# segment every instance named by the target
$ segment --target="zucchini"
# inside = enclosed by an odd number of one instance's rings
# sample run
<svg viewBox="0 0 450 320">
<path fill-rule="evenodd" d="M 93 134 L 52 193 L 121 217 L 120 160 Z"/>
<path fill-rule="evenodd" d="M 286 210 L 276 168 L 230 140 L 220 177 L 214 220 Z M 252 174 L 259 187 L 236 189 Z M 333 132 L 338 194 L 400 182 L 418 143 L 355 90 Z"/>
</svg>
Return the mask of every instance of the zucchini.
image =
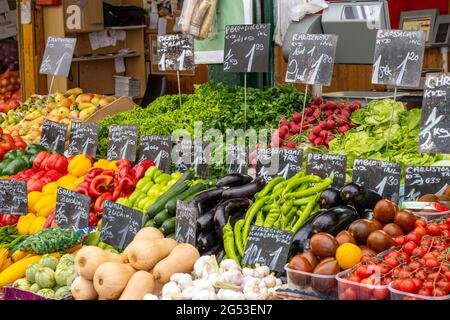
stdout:
<svg viewBox="0 0 450 320">
<path fill-rule="evenodd" d="M 148 220 L 145 224 L 144 227 L 152 227 L 156 228 L 157 227 L 156 224 L 153 219 Z"/>
<path fill-rule="evenodd" d="M 163 236 L 167 236 L 175 232 L 176 221 L 176 217 L 172 217 L 166 220 L 165 220 L 161 227 L 158 229 L 165 235 Z"/>
<path fill-rule="evenodd" d="M 189 187 L 187 183 L 190 178 L 191 180 L 194 176 L 193 170 L 187 170 L 184 174 L 174 185 L 157 199 L 149 209 L 146 213 L 149 218 L 154 218 L 156 214 L 163 210 L 167 202 L 174 197 L 188 189 Z"/>
<path fill-rule="evenodd" d="M 207 186 L 206 184 L 202 183 L 198 183 L 176 196 L 171 199 L 166 203 L 165 207 L 172 216 L 176 214 L 176 208 L 178 199 L 179 200 L 184 200 L 189 197 L 196 194 L 201 191 L 205 190 Z"/>
<path fill-rule="evenodd" d="M 175 233 L 172 233 L 166 236 L 166 238 L 168 238 L 176 240 L 175 237 Z"/>
<path fill-rule="evenodd" d="M 167 220 L 172 217 L 168 212 L 166 209 L 164 209 L 156 215 L 155 216 L 153 220 L 157 227 L 163 226 L 161 225 Z"/>
</svg>

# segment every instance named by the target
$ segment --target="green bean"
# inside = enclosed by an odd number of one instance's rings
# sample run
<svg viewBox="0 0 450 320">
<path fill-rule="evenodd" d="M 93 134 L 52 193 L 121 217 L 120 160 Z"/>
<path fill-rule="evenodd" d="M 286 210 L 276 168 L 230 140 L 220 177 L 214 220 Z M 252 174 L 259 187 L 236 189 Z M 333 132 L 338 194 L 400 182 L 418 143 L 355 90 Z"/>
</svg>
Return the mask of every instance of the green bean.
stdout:
<svg viewBox="0 0 450 320">
<path fill-rule="evenodd" d="M 228 258 L 229 258 L 233 260 L 240 265 L 240 259 L 236 253 L 235 248 L 235 241 L 233 233 L 233 230 L 229 219 L 227 223 L 224 227 L 223 230 L 223 238 L 224 250 Z"/>
<path fill-rule="evenodd" d="M 243 238 L 242 240 L 244 244 L 244 248 L 247 241 L 248 235 L 250 231 L 251 224 L 255 216 L 259 210 L 263 207 L 265 203 L 265 202 L 271 197 L 267 196 L 261 198 L 254 202 L 247 212 L 245 218 L 245 222 L 243 230 Z"/>
<path fill-rule="evenodd" d="M 234 233 L 235 245 L 238 252 L 240 256 L 244 256 L 244 249 L 242 239 L 242 228 L 245 222 L 245 219 L 241 219 L 237 221 L 234 226 Z"/>
<path fill-rule="evenodd" d="M 330 186 L 334 179 L 330 177 L 325 179 L 320 183 L 319 183 L 312 187 L 305 190 L 287 194 L 284 196 L 288 199 L 297 198 L 301 198 L 313 195 L 317 193 L 321 192 Z"/>
</svg>

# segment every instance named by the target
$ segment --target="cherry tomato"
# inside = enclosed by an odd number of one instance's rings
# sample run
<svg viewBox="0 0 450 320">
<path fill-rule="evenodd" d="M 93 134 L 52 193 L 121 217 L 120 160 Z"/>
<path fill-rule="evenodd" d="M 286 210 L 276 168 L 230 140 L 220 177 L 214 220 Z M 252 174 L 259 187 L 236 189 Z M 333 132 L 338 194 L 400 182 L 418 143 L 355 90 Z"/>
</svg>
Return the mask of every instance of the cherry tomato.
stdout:
<svg viewBox="0 0 450 320">
<path fill-rule="evenodd" d="M 419 219 L 415 221 L 415 227 L 425 227 L 427 225 L 426 221 L 422 219 Z"/>
<path fill-rule="evenodd" d="M 434 288 L 432 291 L 432 296 L 437 297 L 441 296 L 445 296 L 446 295 L 445 291 L 444 291 L 439 288 Z"/>
<path fill-rule="evenodd" d="M 399 236 L 393 239 L 393 241 L 394 245 L 397 246 L 402 246 L 404 244 L 405 240 L 405 236 Z"/>
<path fill-rule="evenodd" d="M 424 253 L 423 258 L 424 260 L 433 259 L 436 257 L 433 253 L 430 252 L 425 254 Z"/>
<path fill-rule="evenodd" d="M 413 261 L 409 263 L 408 266 L 410 269 L 414 271 L 415 270 L 420 268 L 421 266 L 422 268 L 422 264 L 416 261 Z"/>
<path fill-rule="evenodd" d="M 420 238 L 422 238 L 427 232 L 425 228 L 421 227 L 417 227 L 414 229 L 414 233 Z"/>
<path fill-rule="evenodd" d="M 417 246 L 415 242 L 411 241 L 409 241 L 404 244 L 404 252 L 405 252 L 411 255 L 413 251 Z"/>
<path fill-rule="evenodd" d="M 355 282 L 359 283 L 361 280 L 361 279 L 358 275 L 354 274 L 347 278 L 348 281 Z"/>
<path fill-rule="evenodd" d="M 425 270 L 420 270 L 415 273 L 415 277 L 421 280 L 426 280 L 427 278 L 427 274 Z"/>
<path fill-rule="evenodd" d="M 441 234 L 441 236 L 445 238 L 449 238 L 450 236 L 450 231 L 448 230 L 443 230 Z"/>
<path fill-rule="evenodd" d="M 448 292 L 450 291 L 450 283 L 447 281 L 445 280 L 441 280 L 437 282 L 437 285 L 440 289 L 445 291 Z"/>
<path fill-rule="evenodd" d="M 394 288 L 398 290 L 400 290 L 400 286 L 403 280 L 399 279 L 395 279 L 397 280 L 394 280 L 392 284 L 393 288 Z"/>
<path fill-rule="evenodd" d="M 410 278 L 411 274 L 409 271 L 403 269 L 401 270 L 400 271 L 398 275 L 398 278 L 403 279 Z"/>
<path fill-rule="evenodd" d="M 390 257 L 389 257 L 385 259 L 385 264 L 391 267 L 395 267 L 399 265 L 400 263 L 397 259 Z"/>
<path fill-rule="evenodd" d="M 407 235 L 406 235 L 405 239 L 407 242 L 411 241 L 416 243 L 417 244 L 421 243 L 420 242 L 420 238 L 416 233 L 412 232 Z"/>
<path fill-rule="evenodd" d="M 366 278 L 368 278 L 372 273 L 373 272 L 369 272 L 367 266 L 363 265 L 361 265 L 356 269 L 356 273 L 359 278 L 362 279 L 361 282 Z"/>
<path fill-rule="evenodd" d="M 439 236 L 441 233 L 441 229 L 440 229 L 439 225 L 438 225 L 434 223 L 430 223 L 427 227 L 427 233 L 430 235 L 435 236 Z"/>
<path fill-rule="evenodd" d="M 352 288 L 350 287 L 346 289 L 345 290 L 342 294 L 340 298 L 342 300 L 357 300 L 357 298 L 356 291 Z"/>
<path fill-rule="evenodd" d="M 417 290 L 416 286 L 413 280 L 411 279 L 403 279 L 400 284 L 400 290 L 406 292 L 411 293 L 415 293 Z"/>
<path fill-rule="evenodd" d="M 379 273 L 383 275 L 388 273 L 391 269 L 391 268 L 387 266 L 387 265 L 383 263 L 379 263 L 378 265 L 377 263 L 377 269 Z"/>
<path fill-rule="evenodd" d="M 426 268 L 431 270 L 436 268 L 439 267 L 440 263 L 439 261 L 438 261 L 434 258 L 430 259 L 429 259 L 425 261 L 425 264 Z"/>
<path fill-rule="evenodd" d="M 426 250 L 424 248 L 420 247 L 415 247 L 417 248 L 414 248 L 411 255 L 414 256 L 422 256 L 425 252 L 426 254 Z"/>
<path fill-rule="evenodd" d="M 426 296 L 431 296 L 432 292 L 431 289 L 427 288 L 423 288 L 419 290 L 417 294 L 419 295 Z"/>
<path fill-rule="evenodd" d="M 399 261 L 409 263 L 410 261 L 410 257 L 407 253 L 403 252 L 401 252 L 398 258 L 398 260 L 401 260 Z"/>
<path fill-rule="evenodd" d="M 439 273 L 435 272 L 431 273 L 427 276 L 427 281 L 439 281 L 441 279 L 441 275 Z"/>
<path fill-rule="evenodd" d="M 423 285 L 423 281 L 419 279 L 415 278 L 412 278 L 412 280 L 415 284 L 416 288 L 421 288 Z"/>
<path fill-rule="evenodd" d="M 432 290 L 434 287 L 434 282 L 429 280 L 425 281 L 427 282 L 424 282 L 423 286 L 427 289 Z"/>
<path fill-rule="evenodd" d="M 450 280 L 450 271 L 444 271 L 444 275 L 449 282 Z"/>
<path fill-rule="evenodd" d="M 387 288 L 374 288 L 372 291 L 372 296 L 377 300 L 384 300 L 388 298 L 389 296 L 389 292 Z"/>
</svg>

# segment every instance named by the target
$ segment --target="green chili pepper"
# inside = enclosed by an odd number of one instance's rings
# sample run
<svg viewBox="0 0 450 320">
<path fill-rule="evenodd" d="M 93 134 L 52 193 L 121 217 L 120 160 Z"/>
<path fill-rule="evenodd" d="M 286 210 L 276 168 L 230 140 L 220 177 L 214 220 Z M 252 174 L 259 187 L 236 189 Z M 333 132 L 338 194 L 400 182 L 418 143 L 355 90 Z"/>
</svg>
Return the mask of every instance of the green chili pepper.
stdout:
<svg viewBox="0 0 450 320">
<path fill-rule="evenodd" d="M 255 199 L 259 199 L 260 198 L 268 195 L 271 193 L 275 186 L 284 181 L 286 180 L 282 177 L 274 177 L 264 188 L 264 189 L 255 195 Z"/>
<path fill-rule="evenodd" d="M 247 241 L 248 235 L 250 231 L 251 224 L 255 216 L 259 210 L 263 207 L 265 203 L 265 202 L 271 197 L 267 196 L 261 198 L 254 202 L 247 212 L 245 218 L 245 222 L 243 230 L 243 238 L 244 248 Z"/>
<path fill-rule="evenodd" d="M 294 226 L 296 223 L 299 217 L 298 216 L 294 216 L 290 223 L 289 224 L 286 228 L 287 229 L 283 229 L 286 230 L 291 231 Z"/>
<path fill-rule="evenodd" d="M 293 206 L 293 201 L 287 200 L 289 201 L 284 202 L 281 208 L 281 213 L 283 216 L 287 215 Z"/>
<path fill-rule="evenodd" d="M 238 252 L 240 256 L 244 256 L 244 248 L 242 240 L 242 227 L 244 226 L 245 220 L 246 219 L 241 219 L 237 221 L 234 226 L 234 235 L 235 245 Z"/>
<path fill-rule="evenodd" d="M 265 220 L 264 219 L 264 215 L 262 210 L 258 211 L 258 212 L 256 216 L 256 220 L 254 224 L 256 226 L 263 226 Z"/>
<path fill-rule="evenodd" d="M 292 191 L 296 189 L 304 184 L 314 183 L 318 183 L 322 182 L 322 178 L 318 176 L 312 175 L 307 175 L 309 176 L 304 176 L 291 181 L 288 183 L 285 189 L 284 194 L 290 193 Z"/>
<path fill-rule="evenodd" d="M 288 199 L 297 198 L 301 198 L 316 194 L 317 193 L 321 192 L 330 186 L 333 181 L 333 177 L 330 177 L 325 179 L 320 183 L 319 183 L 314 186 L 303 191 L 300 191 L 286 194 L 285 197 Z"/>
<path fill-rule="evenodd" d="M 279 229 L 281 228 L 281 224 L 282 216 L 280 215 L 273 225 L 272 228 L 275 229 Z"/>
<path fill-rule="evenodd" d="M 264 221 L 263 227 L 267 228 L 271 228 L 278 219 L 280 217 L 280 213 L 281 213 L 280 209 L 271 209 L 266 217 L 266 218 Z"/>
<path fill-rule="evenodd" d="M 299 199 L 295 199 L 293 202 L 293 204 L 297 206 L 304 205 L 308 204 L 310 201 L 316 198 L 316 195 L 314 195 L 312 196 Z"/>
<path fill-rule="evenodd" d="M 224 250 L 228 258 L 229 258 L 233 260 L 240 265 L 240 260 L 235 250 L 235 242 L 233 233 L 233 229 L 230 223 L 230 218 L 225 226 L 224 225 L 223 232 L 223 238 Z"/>
<path fill-rule="evenodd" d="M 308 203 L 306 207 L 300 215 L 299 218 L 291 230 L 294 234 L 299 230 L 310 216 L 311 213 L 314 207 L 315 206 L 320 195 L 318 194 L 315 198 Z"/>
<path fill-rule="evenodd" d="M 266 204 L 262 209 L 263 213 L 268 213 L 272 207 L 272 206 L 271 202 L 270 204 Z"/>
</svg>

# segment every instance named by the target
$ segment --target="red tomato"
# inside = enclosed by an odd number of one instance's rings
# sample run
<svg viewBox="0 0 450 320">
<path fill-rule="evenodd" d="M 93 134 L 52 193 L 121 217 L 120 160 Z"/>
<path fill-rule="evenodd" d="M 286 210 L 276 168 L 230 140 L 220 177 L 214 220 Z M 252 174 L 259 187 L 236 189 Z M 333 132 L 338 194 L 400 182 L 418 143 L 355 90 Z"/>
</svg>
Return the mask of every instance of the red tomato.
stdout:
<svg viewBox="0 0 450 320">
<path fill-rule="evenodd" d="M 367 266 L 363 265 L 361 265 L 356 269 L 356 273 L 359 278 L 362 279 L 361 282 L 366 278 L 368 278 L 372 273 L 373 272 L 369 272 Z"/>
<path fill-rule="evenodd" d="M 425 254 L 424 253 L 423 258 L 424 260 L 433 259 L 436 257 L 435 254 L 434 254 L 430 252 L 429 252 Z"/>
<path fill-rule="evenodd" d="M 394 280 L 390 277 L 386 277 L 385 279 L 384 277 L 383 283 L 387 285 L 388 284 L 392 282 Z"/>
<path fill-rule="evenodd" d="M 427 288 L 423 288 L 419 290 L 417 294 L 420 295 L 427 296 L 431 296 L 432 292 L 431 289 Z"/>
<path fill-rule="evenodd" d="M 400 270 L 398 276 L 398 278 L 402 279 L 406 279 L 411 277 L 411 273 L 409 271 L 402 269 L 398 269 Z"/>
<path fill-rule="evenodd" d="M 438 261 L 434 258 L 430 259 L 429 259 L 425 261 L 425 264 L 426 268 L 431 270 L 439 267 L 440 263 L 439 261 Z"/>
<path fill-rule="evenodd" d="M 394 280 L 392 284 L 393 288 L 398 289 L 396 290 L 400 290 L 400 287 L 403 280 L 399 279 L 395 279 L 397 280 Z"/>
<path fill-rule="evenodd" d="M 441 296 L 445 296 L 446 295 L 445 291 L 444 291 L 439 288 L 434 288 L 432 291 L 432 296 L 437 297 Z"/>
<path fill-rule="evenodd" d="M 448 230 L 443 230 L 441 234 L 442 237 L 446 238 L 450 238 L 450 231 Z"/>
<path fill-rule="evenodd" d="M 399 287 L 401 291 L 407 292 L 409 293 L 413 293 L 417 292 L 417 288 L 413 280 L 411 279 L 403 279 L 401 282 Z"/>
<path fill-rule="evenodd" d="M 416 243 L 417 244 L 421 243 L 420 242 L 420 238 L 416 233 L 412 232 L 407 235 L 406 235 L 405 239 L 407 242 L 411 241 Z"/>
<path fill-rule="evenodd" d="M 441 275 L 437 272 L 432 272 L 434 273 L 430 273 L 427 277 L 427 281 L 439 281 L 441 279 Z"/>
<path fill-rule="evenodd" d="M 450 283 L 447 281 L 445 280 L 441 280 L 437 282 L 437 286 L 442 290 L 447 291 L 445 292 L 450 292 Z"/>
<path fill-rule="evenodd" d="M 386 264 L 382 263 L 378 263 L 377 266 L 377 271 L 381 274 L 383 275 L 388 273 L 391 269 L 392 268 L 389 268 Z"/>
<path fill-rule="evenodd" d="M 385 264 L 391 267 L 395 267 L 399 265 L 400 263 L 397 259 L 390 257 L 389 257 L 385 259 Z"/>
<path fill-rule="evenodd" d="M 415 270 L 420 268 L 421 266 L 422 268 L 422 264 L 416 261 L 413 261 L 409 263 L 408 266 L 410 269 L 414 271 Z"/>
<path fill-rule="evenodd" d="M 438 225 L 434 223 L 430 223 L 427 227 L 427 233 L 430 235 L 435 236 L 439 236 L 441 233 L 441 229 L 440 229 L 439 225 Z"/>
<path fill-rule="evenodd" d="M 394 239 L 393 241 L 395 246 L 401 246 L 403 245 L 405 241 L 405 237 L 403 236 L 399 236 L 395 238 Z"/>
<path fill-rule="evenodd" d="M 421 227 L 417 227 L 414 229 L 414 233 L 420 238 L 422 238 L 427 232 L 425 228 Z"/>
<path fill-rule="evenodd" d="M 427 225 L 426 221 L 422 219 L 419 219 L 415 221 L 415 227 L 425 227 Z"/>
<path fill-rule="evenodd" d="M 450 280 L 450 271 L 446 271 L 445 270 L 444 275 L 449 282 Z"/>
<path fill-rule="evenodd" d="M 410 261 L 410 257 L 407 253 L 403 252 L 401 252 L 398 259 L 402 262 L 404 262 L 409 263 Z"/>
<path fill-rule="evenodd" d="M 426 250 L 424 248 L 420 247 L 416 247 L 412 252 L 412 256 L 422 256 L 425 252 L 426 254 Z"/>
<path fill-rule="evenodd" d="M 417 247 L 416 243 L 412 241 L 409 241 L 404 244 L 404 252 L 405 252 L 410 255 L 412 254 L 413 250 Z"/>
<path fill-rule="evenodd" d="M 421 288 L 423 285 L 423 281 L 419 279 L 415 278 L 412 278 L 412 280 L 415 284 L 416 288 Z"/>
<path fill-rule="evenodd" d="M 446 220 L 446 223 L 449 227 L 450 225 L 450 218 L 449 216 Z"/>
<path fill-rule="evenodd" d="M 348 281 L 355 282 L 359 283 L 361 280 L 359 276 L 355 274 L 347 278 Z"/>
<path fill-rule="evenodd" d="M 427 279 L 427 274 L 425 270 L 420 270 L 415 273 L 415 277 L 421 280 L 423 280 Z"/>
<path fill-rule="evenodd" d="M 357 300 L 357 296 L 355 290 L 353 288 L 350 287 L 346 289 L 345 290 L 341 295 L 340 298 L 342 300 Z"/>
<path fill-rule="evenodd" d="M 384 300 L 388 298 L 389 296 L 389 290 L 386 288 L 374 288 L 372 291 L 372 296 L 377 300 Z"/>
<path fill-rule="evenodd" d="M 426 289 L 431 290 L 434 288 L 434 282 L 429 280 L 427 280 L 423 285 Z"/>
</svg>

